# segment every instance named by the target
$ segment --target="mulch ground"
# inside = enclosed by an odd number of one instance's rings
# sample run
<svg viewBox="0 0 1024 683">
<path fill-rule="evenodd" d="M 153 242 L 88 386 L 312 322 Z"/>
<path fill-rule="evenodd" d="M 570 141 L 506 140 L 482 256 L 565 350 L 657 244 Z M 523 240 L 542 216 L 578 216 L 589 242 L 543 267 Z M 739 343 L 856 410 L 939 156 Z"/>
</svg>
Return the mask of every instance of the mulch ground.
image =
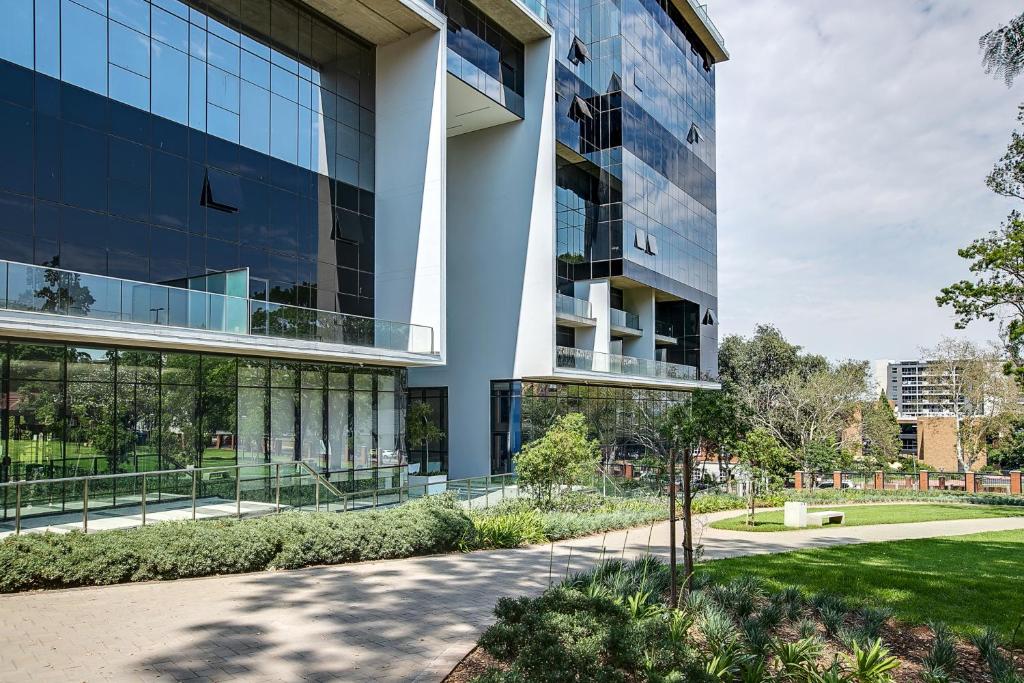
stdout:
<svg viewBox="0 0 1024 683">
<path fill-rule="evenodd" d="M 919 683 L 921 679 L 921 661 L 928 653 L 931 643 L 931 633 L 926 626 L 909 626 L 891 620 L 883 629 L 882 638 L 890 653 L 901 660 L 901 666 L 893 672 L 896 683 Z M 445 683 L 468 683 L 492 668 L 504 669 L 507 665 L 496 660 L 478 647 L 472 650 L 453 670 L 445 679 Z M 955 679 L 965 683 L 993 683 L 988 667 L 972 644 L 960 640 L 958 646 L 960 669 Z M 1003 651 L 1011 658 L 1018 672 L 1024 673 L 1024 650 Z M 839 649 L 834 641 L 826 640 L 825 652 L 822 659 L 823 663 L 831 662 Z M 794 640 L 798 637 L 791 626 L 783 626 L 777 630 L 780 637 Z M 820 628 L 819 635 L 824 636 L 824 630 Z"/>
</svg>

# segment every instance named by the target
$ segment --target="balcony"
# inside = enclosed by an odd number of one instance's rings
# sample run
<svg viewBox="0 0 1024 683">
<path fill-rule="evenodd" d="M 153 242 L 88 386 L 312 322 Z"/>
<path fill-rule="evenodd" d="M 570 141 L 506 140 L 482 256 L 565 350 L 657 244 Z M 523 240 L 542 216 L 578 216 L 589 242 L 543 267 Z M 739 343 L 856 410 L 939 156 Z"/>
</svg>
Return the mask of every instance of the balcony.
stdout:
<svg viewBox="0 0 1024 683">
<path fill-rule="evenodd" d="M 592 327 L 596 325 L 596 321 L 593 316 L 592 305 L 590 301 L 558 293 L 556 297 L 556 317 L 559 323 L 571 327 Z"/>
<path fill-rule="evenodd" d="M 88 330 L 77 324 L 64 328 L 70 337 L 73 331 L 81 336 L 105 327 L 108 338 L 124 337 L 135 340 L 155 330 L 191 330 L 187 337 L 178 336 L 182 345 L 210 340 L 233 339 L 236 346 L 266 346 L 269 340 L 285 339 L 326 345 L 356 347 L 370 351 L 434 358 L 434 331 L 429 327 L 272 303 L 243 297 L 140 282 L 0 260 L 0 310 L 93 321 Z M 8 322 L 15 329 L 28 329 L 32 327 Z M 343 349 L 331 348 L 332 355 L 342 353 Z M 312 348 L 321 354 L 325 350 Z M 365 354 L 378 357 L 380 353 Z"/>
<path fill-rule="evenodd" d="M 675 381 L 699 382 L 703 383 L 697 368 L 693 366 L 669 363 L 647 359 L 596 352 L 588 350 L 557 346 L 556 351 L 556 367 L 560 369 L 644 379 Z"/>
<path fill-rule="evenodd" d="M 673 325 L 664 321 L 655 321 L 655 341 L 656 345 L 674 345 L 678 343 L 678 339 Z"/>
<path fill-rule="evenodd" d="M 613 333 L 620 336 L 637 337 L 642 336 L 643 331 L 640 325 L 640 321 L 639 316 L 619 309 L 610 308 L 610 326 Z"/>
</svg>

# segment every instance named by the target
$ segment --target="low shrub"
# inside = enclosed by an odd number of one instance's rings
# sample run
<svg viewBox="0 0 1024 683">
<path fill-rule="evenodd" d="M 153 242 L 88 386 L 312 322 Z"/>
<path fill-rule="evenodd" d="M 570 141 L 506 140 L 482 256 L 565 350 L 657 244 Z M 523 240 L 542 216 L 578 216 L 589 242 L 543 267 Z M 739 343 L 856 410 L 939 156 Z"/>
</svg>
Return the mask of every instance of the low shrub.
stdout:
<svg viewBox="0 0 1024 683">
<path fill-rule="evenodd" d="M 255 519 L 163 523 L 134 529 L 107 531 L 88 535 L 77 532 L 65 534 L 48 533 L 11 536 L 0 542 L 0 592 L 192 577 L 404 557 L 457 550 L 466 539 L 476 538 L 471 520 L 447 496 L 425 498 L 392 510 L 354 514 L 289 512 Z"/>
<path fill-rule="evenodd" d="M 473 521 L 476 533 L 475 548 L 512 548 L 547 541 L 544 529 L 544 524 L 540 514 L 533 510 L 525 510 L 496 515 L 482 515 L 474 516 Z"/>
</svg>

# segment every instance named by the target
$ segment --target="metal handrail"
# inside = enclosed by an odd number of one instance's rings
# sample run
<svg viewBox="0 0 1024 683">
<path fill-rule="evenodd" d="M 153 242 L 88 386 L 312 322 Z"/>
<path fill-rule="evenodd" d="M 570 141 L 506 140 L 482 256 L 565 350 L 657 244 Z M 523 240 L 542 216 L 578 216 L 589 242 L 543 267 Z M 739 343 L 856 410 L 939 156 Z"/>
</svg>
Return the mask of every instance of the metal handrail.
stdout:
<svg viewBox="0 0 1024 683">
<path fill-rule="evenodd" d="M 191 494 L 191 517 L 196 520 L 197 481 L 202 473 L 235 471 L 235 493 L 236 515 L 241 519 L 241 470 L 259 468 L 267 470 L 267 476 L 273 476 L 275 481 L 275 511 L 280 512 L 281 466 L 293 466 L 298 470 L 306 470 L 298 476 L 312 475 L 314 482 L 315 508 L 320 509 L 320 487 L 324 488 L 337 497 L 347 502 L 348 494 L 343 493 L 305 461 L 295 461 L 180 468 L 139 472 L 76 476 L 48 479 L 20 480 L 0 483 L 0 490 L 14 488 L 16 505 L 15 512 L 15 535 L 21 534 L 22 487 L 27 486 L 40 486 L 76 483 L 82 483 L 82 530 L 88 533 L 90 482 L 125 479 L 141 479 L 140 493 L 141 523 L 146 526 L 147 477 L 181 474 L 191 474 L 192 479 Z"/>
</svg>

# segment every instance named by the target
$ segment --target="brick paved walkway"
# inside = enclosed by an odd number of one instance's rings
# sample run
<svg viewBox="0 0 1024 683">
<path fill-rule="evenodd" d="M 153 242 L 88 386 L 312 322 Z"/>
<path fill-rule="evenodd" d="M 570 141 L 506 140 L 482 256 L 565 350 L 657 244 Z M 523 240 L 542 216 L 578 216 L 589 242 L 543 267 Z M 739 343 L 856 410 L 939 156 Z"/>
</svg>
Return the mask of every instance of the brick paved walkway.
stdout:
<svg viewBox="0 0 1024 683">
<path fill-rule="evenodd" d="M 0 631 L 5 637 L 0 652 L 0 681 L 166 681 L 177 680 L 302 681 L 439 681 L 473 645 L 482 629 L 490 622 L 493 605 L 499 596 L 539 592 L 548 583 L 549 569 L 558 578 L 600 558 L 602 554 L 628 556 L 647 550 L 650 527 L 571 541 L 549 546 L 222 577 L 0 596 Z M 1024 518 L 997 518 L 898 525 L 818 529 L 781 534 L 728 532 L 706 528 L 702 538 L 708 558 L 771 552 L 807 547 L 1024 528 Z M 668 526 L 654 526 L 649 549 L 656 554 L 667 555 Z"/>
</svg>

